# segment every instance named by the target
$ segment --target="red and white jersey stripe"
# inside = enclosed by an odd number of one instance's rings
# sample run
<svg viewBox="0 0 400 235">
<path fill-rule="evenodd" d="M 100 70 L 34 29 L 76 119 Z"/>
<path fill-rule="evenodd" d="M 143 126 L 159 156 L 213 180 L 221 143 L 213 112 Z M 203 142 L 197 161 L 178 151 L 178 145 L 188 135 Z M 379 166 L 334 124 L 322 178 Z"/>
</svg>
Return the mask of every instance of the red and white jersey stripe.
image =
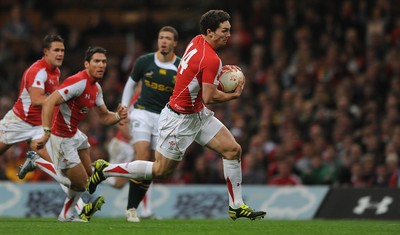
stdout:
<svg viewBox="0 0 400 235">
<path fill-rule="evenodd" d="M 177 74 L 175 87 L 172 95 L 169 101 L 170 106 L 177 111 L 181 113 L 188 114 L 199 112 L 204 107 L 202 99 L 202 83 L 209 83 L 218 86 L 218 79 L 217 79 L 222 67 L 222 63 L 220 58 L 210 44 L 204 39 L 202 35 L 195 36 L 187 47 L 179 65 Z"/>
<path fill-rule="evenodd" d="M 90 109 L 95 106 L 100 106 L 104 104 L 102 89 L 95 79 L 91 78 L 86 71 L 81 71 L 65 80 L 57 90 L 66 102 L 61 104 L 58 111 L 53 119 L 52 133 L 61 137 L 72 137 L 77 131 L 79 123 L 86 117 Z"/>
<path fill-rule="evenodd" d="M 41 107 L 35 106 L 32 105 L 31 99 L 30 95 L 28 91 L 32 87 L 43 89 L 46 95 L 48 95 L 55 91 L 59 85 L 60 72 L 59 68 L 53 68 L 42 58 L 31 65 L 24 73 L 21 80 L 20 87 L 19 96 L 16 102 L 13 107 L 13 111 L 18 117 L 27 122 L 31 124 L 36 126 L 41 125 Z"/>
</svg>

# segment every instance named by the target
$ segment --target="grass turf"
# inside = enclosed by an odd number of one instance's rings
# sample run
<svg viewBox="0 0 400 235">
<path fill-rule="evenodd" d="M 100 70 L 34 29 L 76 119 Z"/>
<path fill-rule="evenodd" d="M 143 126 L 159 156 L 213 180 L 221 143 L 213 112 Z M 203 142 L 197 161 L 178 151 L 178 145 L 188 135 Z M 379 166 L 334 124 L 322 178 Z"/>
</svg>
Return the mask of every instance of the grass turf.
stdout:
<svg viewBox="0 0 400 235">
<path fill-rule="evenodd" d="M 124 218 L 94 218 L 88 223 L 75 223 L 59 222 L 54 218 L 0 218 L 0 230 L 2 235 L 61 235 L 65 234 L 72 235 L 76 235 L 80 234 L 87 235 L 100 235 L 104 234 L 111 235 L 118 235 L 129 234 L 140 235 L 144 234 L 148 235 L 152 234 L 159 235 L 178 235 L 182 234 L 195 235 L 211 234 L 222 235 L 233 235 L 237 234 L 244 235 L 249 235 L 254 234 L 261 235 L 265 234 L 278 235 L 347 235 L 383 235 L 400 234 L 400 221 L 376 220 L 271 220 L 266 219 L 253 221 L 242 219 L 234 221 L 227 219 L 175 219 L 153 220 L 144 220 L 139 223 L 127 223 Z"/>
</svg>

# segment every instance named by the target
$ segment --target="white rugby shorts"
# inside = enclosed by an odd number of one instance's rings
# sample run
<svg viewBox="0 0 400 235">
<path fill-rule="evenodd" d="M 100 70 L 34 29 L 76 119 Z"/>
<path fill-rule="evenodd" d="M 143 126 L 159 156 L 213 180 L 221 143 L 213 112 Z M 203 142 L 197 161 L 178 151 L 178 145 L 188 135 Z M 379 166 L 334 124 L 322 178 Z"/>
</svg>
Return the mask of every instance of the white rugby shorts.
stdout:
<svg viewBox="0 0 400 235">
<path fill-rule="evenodd" d="M 139 141 L 143 141 L 150 142 L 150 146 L 154 151 L 156 148 L 156 144 L 158 136 L 158 126 L 159 114 L 140 109 L 132 109 L 129 115 L 130 123 L 130 133 L 132 137 L 130 143 L 134 144 Z"/>
<path fill-rule="evenodd" d="M 50 144 L 47 149 L 54 164 L 56 168 L 61 170 L 66 169 L 73 168 L 81 162 L 80 158 L 78 154 L 78 150 L 86 149 L 90 147 L 87 136 L 79 130 L 74 136 L 69 138 L 56 136 L 57 135 L 52 134 L 49 140 Z"/>
<path fill-rule="evenodd" d="M 159 138 L 157 144 L 157 150 L 168 159 L 179 161 L 182 160 L 184 154 L 188 147 L 195 141 L 204 147 L 221 129 L 224 125 L 214 116 L 214 112 L 205 107 L 198 113 L 190 114 L 178 114 L 174 112 L 166 106 L 161 112 L 159 120 Z"/>
<path fill-rule="evenodd" d="M 29 141 L 41 138 L 44 133 L 43 129 L 41 125 L 35 126 L 24 121 L 20 118 L 14 114 L 13 110 L 9 110 L 2 120 L 0 120 L 0 142 L 10 145 L 24 141 Z"/>
</svg>

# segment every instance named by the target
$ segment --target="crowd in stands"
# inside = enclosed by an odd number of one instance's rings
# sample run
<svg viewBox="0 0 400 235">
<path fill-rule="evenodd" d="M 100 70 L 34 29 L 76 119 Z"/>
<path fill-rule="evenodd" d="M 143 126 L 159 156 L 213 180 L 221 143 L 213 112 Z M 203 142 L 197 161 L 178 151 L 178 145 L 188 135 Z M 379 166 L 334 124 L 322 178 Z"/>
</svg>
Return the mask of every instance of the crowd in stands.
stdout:
<svg viewBox="0 0 400 235">
<path fill-rule="evenodd" d="M 199 8 L 194 4 L 174 0 L 187 11 L 202 13 L 211 8 L 223 8 L 230 13 L 232 28 L 229 46 L 218 52 L 223 63 L 240 65 L 246 76 L 246 86 L 241 98 L 224 104 L 213 105 L 209 107 L 231 131 L 243 148 L 242 160 L 243 184 L 284 185 L 327 185 L 335 187 L 400 187 L 400 175 L 400 8 L 391 0 L 339 0 L 335 1 L 291 0 L 281 0 L 217 1 L 216 6 L 209 0 Z M 181 21 L 157 21 L 149 17 L 127 28 L 117 27 L 103 18 L 101 14 L 93 14 L 92 22 L 82 29 L 70 28 L 52 19 L 51 15 L 41 16 L 40 29 L 33 30 L 32 24 L 23 17 L 27 6 L 10 4 L 2 7 L 11 17 L 1 25 L 0 48 L 0 118 L 10 109 L 17 98 L 20 77 L 25 68 L 40 56 L 40 41 L 45 33 L 58 32 L 66 39 L 66 51 L 61 80 L 84 67 L 79 62 L 92 36 L 109 37 L 121 34 L 126 40 L 125 54 L 113 56 L 110 52 L 107 75 L 101 82 L 105 96 L 105 101 L 111 110 L 115 110 L 121 98 L 122 90 L 134 60 L 141 54 L 154 50 L 154 40 L 160 26 L 170 23 L 180 31 L 180 36 L 177 54 L 181 57 L 188 39 L 198 33 L 198 17 Z M 212 151 L 193 143 L 176 172 L 167 182 L 173 183 L 224 184 L 221 158 Z M 89 136 L 92 147 L 91 153 L 93 160 L 107 157 L 106 146 L 115 133 L 115 128 L 100 125 L 96 115 L 90 115 L 80 129 Z M 22 144 L 14 147 L 0 158 L 0 179 L 17 180 L 12 173 L 25 158 L 26 145 Z M 48 180 L 46 175 L 28 174 L 28 180 Z M 142 10 L 151 15 L 154 5 L 143 4 Z M 31 6 L 34 11 L 44 14 L 41 10 Z"/>
</svg>

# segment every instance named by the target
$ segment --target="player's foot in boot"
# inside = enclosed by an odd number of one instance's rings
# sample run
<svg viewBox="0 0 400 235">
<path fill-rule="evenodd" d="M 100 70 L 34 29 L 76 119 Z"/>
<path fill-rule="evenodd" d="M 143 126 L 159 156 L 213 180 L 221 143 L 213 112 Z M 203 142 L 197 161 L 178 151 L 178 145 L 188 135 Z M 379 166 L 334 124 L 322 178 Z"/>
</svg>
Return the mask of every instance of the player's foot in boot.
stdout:
<svg viewBox="0 0 400 235">
<path fill-rule="evenodd" d="M 101 210 L 102 205 L 105 203 L 104 198 L 103 196 L 99 196 L 92 202 L 85 204 L 79 216 L 82 220 L 85 220 L 90 221 L 90 220 L 96 211 Z"/>
<path fill-rule="evenodd" d="M 40 156 L 34 151 L 29 151 L 26 153 L 27 157 L 25 161 L 19 168 L 17 175 L 19 178 L 20 179 L 24 179 L 27 173 L 32 171 L 36 169 L 36 167 L 35 160 L 39 158 Z"/>
<path fill-rule="evenodd" d="M 228 210 L 230 218 L 234 220 L 235 220 L 242 217 L 243 218 L 248 218 L 252 220 L 259 219 L 263 219 L 266 214 L 266 212 L 262 211 L 255 211 L 243 203 L 239 208 L 235 209 L 229 206 L 229 210 Z"/>
<path fill-rule="evenodd" d="M 105 181 L 105 177 L 102 171 L 103 171 L 103 169 L 107 167 L 109 164 L 108 162 L 102 159 L 99 159 L 92 163 L 92 164 L 94 167 L 94 172 L 92 176 L 89 179 L 86 186 L 86 190 L 91 194 L 92 194 L 96 191 L 97 185 L 101 183 L 104 179 Z"/>
</svg>

